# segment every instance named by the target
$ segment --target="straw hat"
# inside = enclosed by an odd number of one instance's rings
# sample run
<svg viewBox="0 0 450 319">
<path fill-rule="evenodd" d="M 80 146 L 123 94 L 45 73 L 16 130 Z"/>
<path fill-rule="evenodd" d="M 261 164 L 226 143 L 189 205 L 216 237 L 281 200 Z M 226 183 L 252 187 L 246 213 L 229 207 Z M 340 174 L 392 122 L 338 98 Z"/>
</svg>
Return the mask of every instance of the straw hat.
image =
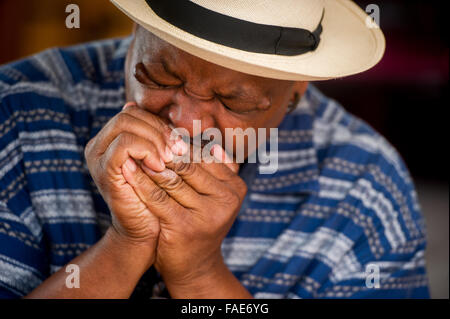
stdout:
<svg viewBox="0 0 450 319">
<path fill-rule="evenodd" d="M 377 64 L 383 56 L 385 45 L 385 40 L 382 32 L 379 28 L 367 23 L 368 16 L 363 10 L 350 0 L 110 0 L 120 9 L 138 24 L 169 43 L 191 54 L 213 63 L 238 71 L 263 77 L 288 80 L 323 80 L 351 75 L 367 70 Z"/>
</svg>

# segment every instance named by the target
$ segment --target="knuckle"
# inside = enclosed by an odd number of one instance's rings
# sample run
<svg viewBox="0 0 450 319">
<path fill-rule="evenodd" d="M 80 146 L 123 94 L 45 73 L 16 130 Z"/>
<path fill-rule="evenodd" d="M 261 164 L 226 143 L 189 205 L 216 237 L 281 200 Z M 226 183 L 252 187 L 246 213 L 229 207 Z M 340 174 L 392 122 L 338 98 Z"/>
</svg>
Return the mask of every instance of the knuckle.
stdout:
<svg viewBox="0 0 450 319">
<path fill-rule="evenodd" d="M 137 185 L 142 186 L 147 185 L 148 179 L 147 175 L 140 171 L 140 170 L 136 171 L 138 172 L 135 176 L 135 181 Z"/>
<path fill-rule="evenodd" d="M 174 190 L 179 188 L 182 186 L 183 182 L 182 178 L 179 176 L 177 175 L 173 177 L 164 181 L 160 182 L 160 185 L 165 189 L 170 190 Z"/>
<path fill-rule="evenodd" d="M 149 191 L 149 196 L 150 200 L 156 203 L 164 203 L 168 198 L 168 194 L 162 189 L 158 187 L 156 187 Z"/>
<path fill-rule="evenodd" d="M 196 168 L 196 167 L 193 163 L 189 162 L 180 161 L 180 162 L 175 163 L 174 168 L 175 173 L 182 175 L 191 175 L 195 174 Z"/>
<path fill-rule="evenodd" d="M 135 140 L 134 136 L 131 134 L 127 132 L 120 132 L 116 138 L 117 143 L 119 147 L 127 147 L 131 145 L 132 145 Z"/>
<path fill-rule="evenodd" d="M 92 149 L 92 145 L 94 144 L 95 137 L 93 138 L 91 138 L 86 145 L 84 149 L 84 156 L 87 161 L 90 157 Z"/>
<path fill-rule="evenodd" d="M 129 126 L 132 119 L 132 118 L 129 114 L 122 112 L 121 112 L 114 117 L 113 122 L 113 126 L 122 130 L 126 130 Z"/>
</svg>

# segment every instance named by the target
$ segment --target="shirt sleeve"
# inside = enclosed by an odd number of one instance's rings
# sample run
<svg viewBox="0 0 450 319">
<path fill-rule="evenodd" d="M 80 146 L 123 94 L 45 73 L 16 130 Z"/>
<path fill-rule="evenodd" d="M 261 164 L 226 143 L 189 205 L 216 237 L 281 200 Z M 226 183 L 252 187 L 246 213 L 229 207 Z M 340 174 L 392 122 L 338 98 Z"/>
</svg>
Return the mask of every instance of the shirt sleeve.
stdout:
<svg viewBox="0 0 450 319">
<path fill-rule="evenodd" d="M 25 296 L 40 284 L 45 278 L 42 269 L 46 267 L 42 262 L 45 258 L 38 239 L 29 231 L 23 221 L 10 211 L 4 203 L 0 203 L 0 298 L 16 298 Z"/>
<path fill-rule="evenodd" d="M 317 271 L 299 278 L 297 284 L 293 286 L 288 297 L 329 298 L 429 298 L 428 280 L 426 272 L 425 252 L 426 244 L 425 224 L 418 201 L 414 185 L 407 169 L 400 157 L 390 161 L 381 156 L 371 163 L 367 163 L 361 173 L 346 192 L 345 196 L 338 202 L 334 211 L 322 227 L 327 230 L 326 234 L 334 234 L 328 248 L 322 247 L 323 254 L 317 255 L 322 267 L 317 267 Z"/>
<path fill-rule="evenodd" d="M 48 267 L 40 229 L 36 226 L 38 222 L 34 216 L 30 196 L 27 190 L 27 182 L 23 162 L 23 158 L 18 131 L 24 117 L 19 108 L 12 107 L 10 101 L 3 96 L 0 105 L 0 298 L 17 298 L 26 295 L 41 283 L 46 276 Z"/>
<path fill-rule="evenodd" d="M 429 298 L 428 281 L 425 269 L 424 252 L 425 248 L 424 241 L 419 240 L 406 243 L 395 250 L 387 252 L 378 258 L 374 258 L 361 264 L 357 272 L 352 271 L 348 269 L 337 269 L 333 272 L 325 285 L 318 292 L 316 297 L 321 298 L 354 298 L 358 299 L 375 298 L 391 299 L 404 298 Z M 357 259 L 353 251 L 343 258 L 348 260 Z"/>
</svg>

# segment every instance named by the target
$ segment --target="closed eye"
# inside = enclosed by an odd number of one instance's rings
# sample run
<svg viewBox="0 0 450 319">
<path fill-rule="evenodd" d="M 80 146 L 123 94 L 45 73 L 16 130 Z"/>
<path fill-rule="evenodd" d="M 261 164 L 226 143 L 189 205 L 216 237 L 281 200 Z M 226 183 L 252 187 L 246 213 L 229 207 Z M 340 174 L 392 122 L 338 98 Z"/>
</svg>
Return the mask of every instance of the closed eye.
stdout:
<svg viewBox="0 0 450 319">
<path fill-rule="evenodd" d="M 249 110 L 237 110 L 230 107 L 222 100 L 219 99 L 221 103 L 224 107 L 227 110 L 231 112 L 236 114 L 240 114 L 244 115 L 250 113 L 257 110 L 253 109 Z"/>
<path fill-rule="evenodd" d="M 160 83 L 153 79 L 152 78 L 148 72 L 143 64 L 144 63 L 138 63 L 135 67 L 134 71 L 134 75 L 137 81 L 146 86 L 152 89 L 170 89 L 175 88 L 180 86 L 180 84 L 175 85 L 171 84 L 164 84 Z"/>
</svg>

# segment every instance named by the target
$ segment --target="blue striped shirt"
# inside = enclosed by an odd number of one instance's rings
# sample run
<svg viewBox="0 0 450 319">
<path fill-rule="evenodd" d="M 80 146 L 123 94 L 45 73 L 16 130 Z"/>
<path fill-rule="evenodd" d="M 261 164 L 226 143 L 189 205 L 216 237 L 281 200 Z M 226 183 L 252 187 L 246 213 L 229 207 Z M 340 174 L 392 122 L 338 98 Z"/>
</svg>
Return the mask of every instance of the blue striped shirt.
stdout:
<svg viewBox="0 0 450 319">
<path fill-rule="evenodd" d="M 238 216 L 222 245 L 222 252 L 227 265 L 245 287 L 257 298 L 429 298 L 424 255 L 425 245 L 425 227 L 413 183 L 404 162 L 392 146 L 364 122 L 348 113 L 335 101 L 326 97 L 311 84 L 295 112 L 287 115 L 279 127 L 279 161 L 277 173 L 267 175 L 259 174 L 258 163 L 244 163 L 239 173 L 250 188 Z M 91 178 L 84 159 L 83 150 L 88 140 L 96 135 L 108 120 L 119 112 L 125 101 L 124 78 L 124 60 L 131 38 L 95 42 L 63 49 L 52 49 L 0 68 L 0 297 L 13 298 L 26 295 L 56 271 L 99 240 L 110 223 L 110 213 Z M 138 284 L 135 294 L 145 298 L 161 296 L 166 293 L 160 277 L 152 267 Z"/>
</svg>

